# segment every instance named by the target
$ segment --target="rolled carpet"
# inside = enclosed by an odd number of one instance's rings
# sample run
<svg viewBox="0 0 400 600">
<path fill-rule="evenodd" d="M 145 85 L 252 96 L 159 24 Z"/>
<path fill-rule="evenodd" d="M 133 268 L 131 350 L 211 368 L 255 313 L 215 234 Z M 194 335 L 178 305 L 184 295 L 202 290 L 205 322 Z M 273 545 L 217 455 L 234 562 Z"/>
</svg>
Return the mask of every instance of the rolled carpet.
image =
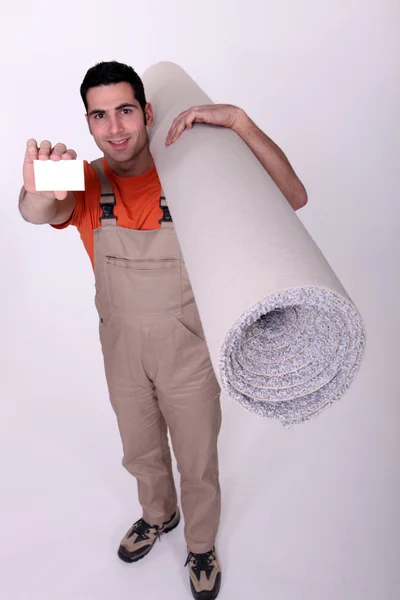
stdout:
<svg viewBox="0 0 400 600">
<path fill-rule="evenodd" d="M 239 136 L 227 128 L 197 124 L 169 147 L 165 147 L 165 139 L 174 117 L 191 107 L 214 103 L 184 70 L 174 63 L 162 62 L 149 68 L 142 77 L 148 101 L 153 105 L 156 120 L 149 129 L 150 147 L 170 210 L 198 308 L 215 373 L 226 395 L 259 416 L 279 420 L 285 425 L 303 422 L 343 396 L 359 371 L 365 348 L 365 327 L 359 312 L 325 258 L 294 211 L 255 156 Z"/>
</svg>

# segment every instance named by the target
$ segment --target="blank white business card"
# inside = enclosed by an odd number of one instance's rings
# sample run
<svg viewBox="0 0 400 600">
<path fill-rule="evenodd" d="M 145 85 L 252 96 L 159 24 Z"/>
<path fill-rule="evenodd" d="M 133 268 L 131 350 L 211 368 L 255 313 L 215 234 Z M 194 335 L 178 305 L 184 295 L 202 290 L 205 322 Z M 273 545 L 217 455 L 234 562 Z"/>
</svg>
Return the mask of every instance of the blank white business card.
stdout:
<svg viewBox="0 0 400 600">
<path fill-rule="evenodd" d="M 84 169 L 83 160 L 64 160 L 54 161 L 50 159 L 46 160 L 33 160 L 36 191 L 84 191 L 85 187 L 84 176 Z"/>
</svg>

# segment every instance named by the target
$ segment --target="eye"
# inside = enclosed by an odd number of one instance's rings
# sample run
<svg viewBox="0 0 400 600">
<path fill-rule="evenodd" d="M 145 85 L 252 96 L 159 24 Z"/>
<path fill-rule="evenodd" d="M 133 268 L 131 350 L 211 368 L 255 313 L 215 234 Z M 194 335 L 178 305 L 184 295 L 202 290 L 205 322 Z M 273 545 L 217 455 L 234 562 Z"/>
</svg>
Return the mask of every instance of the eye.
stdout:
<svg viewBox="0 0 400 600">
<path fill-rule="evenodd" d="M 125 114 L 129 114 L 133 111 L 131 109 L 125 108 L 121 110 L 123 111 L 122 112 Z"/>
<path fill-rule="evenodd" d="M 103 117 L 104 115 L 103 113 L 99 113 L 93 116 L 95 117 L 93 118 L 98 119 L 99 117 Z"/>
</svg>

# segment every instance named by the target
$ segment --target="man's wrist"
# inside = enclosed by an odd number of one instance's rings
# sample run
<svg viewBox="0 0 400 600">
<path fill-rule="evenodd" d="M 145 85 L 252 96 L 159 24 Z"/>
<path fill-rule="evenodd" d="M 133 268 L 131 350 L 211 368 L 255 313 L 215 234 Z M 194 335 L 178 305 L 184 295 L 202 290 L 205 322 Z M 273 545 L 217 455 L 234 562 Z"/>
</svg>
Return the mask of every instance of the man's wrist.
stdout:
<svg viewBox="0 0 400 600">
<path fill-rule="evenodd" d="M 232 130 L 240 136 L 250 131 L 254 126 L 254 124 L 250 118 L 244 110 L 238 107 L 235 107 L 235 116 L 233 125 Z"/>
</svg>

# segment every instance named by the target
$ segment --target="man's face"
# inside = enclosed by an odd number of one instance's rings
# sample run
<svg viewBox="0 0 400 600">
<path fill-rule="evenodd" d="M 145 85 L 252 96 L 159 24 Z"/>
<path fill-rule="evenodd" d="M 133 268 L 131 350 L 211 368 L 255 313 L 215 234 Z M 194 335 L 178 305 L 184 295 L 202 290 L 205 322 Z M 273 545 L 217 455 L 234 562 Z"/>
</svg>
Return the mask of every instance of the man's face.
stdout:
<svg viewBox="0 0 400 600">
<path fill-rule="evenodd" d="M 131 160 L 148 146 L 148 137 L 143 112 L 130 84 L 125 82 L 115 84 L 103 85 L 88 89 L 87 102 L 88 106 L 87 117 L 90 132 L 93 136 L 97 145 L 103 152 L 106 158 L 119 163 Z M 147 120 L 147 125 L 151 125 L 153 118 L 152 107 L 148 103 L 145 108 Z"/>
</svg>

